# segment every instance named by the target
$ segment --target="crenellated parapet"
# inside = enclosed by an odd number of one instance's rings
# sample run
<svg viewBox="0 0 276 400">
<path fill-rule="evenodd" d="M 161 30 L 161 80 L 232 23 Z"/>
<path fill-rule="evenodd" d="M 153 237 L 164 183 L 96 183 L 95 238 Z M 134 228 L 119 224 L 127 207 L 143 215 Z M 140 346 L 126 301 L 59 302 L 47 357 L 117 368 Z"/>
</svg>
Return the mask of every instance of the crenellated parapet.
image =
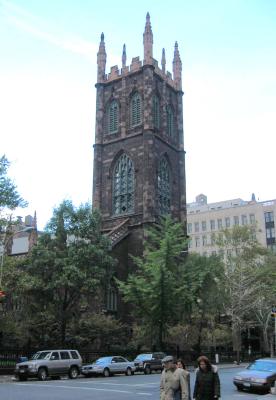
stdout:
<svg viewBox="0 0 276 400">
<path fill-rule="evenodd" d="M 175 42 L 173 64 L 173 74 L 166 70 L 166 64 L 165 49 L 162 50 L 161 67 L 159 67 L 157 60 L 153 58 L 153 34 L 152 32 L 149 13 L 147 12 L 145 29 L 143 34 L 144 54 L 144 58 L 142 62 L 139 57 L 133 57 L 131 63 L 128 67 L 126 64 L 126 44 L 123 45 L 122 60 L 122 65 L 120 69 L 117 65 L 111 67 L 110 72 L 106 74 L 105 68 L 106 66 L 106 55 L 104 39 L 104 35 L 102 33 L 97 62 L 98 66 L 98 78 L 97 83 L 107 83 L 135 73 L 150 65 L 153 67 L 155 73 L 163 79 L 169 86 L 178 91 L 182 91 L 182 65 L 177 42 Z"/>
</svg>

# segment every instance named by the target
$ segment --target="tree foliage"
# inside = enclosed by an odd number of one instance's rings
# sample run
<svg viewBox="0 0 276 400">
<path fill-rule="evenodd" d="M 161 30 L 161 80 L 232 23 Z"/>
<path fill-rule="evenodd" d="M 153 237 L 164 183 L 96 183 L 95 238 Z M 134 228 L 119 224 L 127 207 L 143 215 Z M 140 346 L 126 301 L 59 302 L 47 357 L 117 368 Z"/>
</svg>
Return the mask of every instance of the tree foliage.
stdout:
<svg viewBox="0 0 276 400">
<path fill-rule="evenodd" d="M 64 201 L 54 212 L 51 220 L 48 225 L 46 233 L 40 237 L 38 243 L 34 248 L 29 258 L 24 261 L 24 272 L 20 275 L 17 285 L 18 290 L 22 291 L 22 312 L 23 318 L 22 323 L 29 334 L 28 342 L 41 343 L 52 343 L 64 345 L 72 333 L 81 317 L 82 310 L 90 309 L 94 312 L 100 312 L 104 307 L 106 285 L 112 274 L 114 262 L 110 254 L 110 244 L 108 239 L 101 234 L 101 223 L 100 216 L 96 211 L 92 212 L 90 205 L 82 205 L 77 209 L 68 201 Z"/>
</svg>

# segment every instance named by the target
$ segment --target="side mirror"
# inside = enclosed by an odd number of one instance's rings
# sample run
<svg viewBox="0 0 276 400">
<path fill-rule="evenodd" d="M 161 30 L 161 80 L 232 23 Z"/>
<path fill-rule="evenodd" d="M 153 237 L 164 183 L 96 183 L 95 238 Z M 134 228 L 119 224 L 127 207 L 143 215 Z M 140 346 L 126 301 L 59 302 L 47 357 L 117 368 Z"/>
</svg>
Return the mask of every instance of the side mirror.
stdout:
<svg viewBox="0 0 276 400">
<path fill-rule="evenodd" d="M 116 363 L 116 361 L 114 360 L 112 360 L 111 363 Z"/>
</svg>

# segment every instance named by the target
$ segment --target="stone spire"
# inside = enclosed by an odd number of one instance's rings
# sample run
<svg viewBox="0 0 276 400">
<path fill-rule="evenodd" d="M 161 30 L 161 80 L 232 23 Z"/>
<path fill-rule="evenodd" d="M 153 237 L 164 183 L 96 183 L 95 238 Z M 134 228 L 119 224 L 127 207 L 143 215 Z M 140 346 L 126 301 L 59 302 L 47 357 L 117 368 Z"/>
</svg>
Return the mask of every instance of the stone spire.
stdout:
<svg viewBox="0 0 276 400">
<path fill-rule="evenodd" d="M 151 63 L 151 60 L 153 56 L 153 35 L 151 27 L 150 18 L 149 12 L 148 14 L 147 12 L 146 19 L 146 23 L 144 32 L 143 36 L 144 52 L 144 62 L 149 63 Z"/>
<path fill-rule="evenodd" d="M 173 65 L 173 78 L 176 84 L 177 88 L 181 90 L 182 88 L 182 64 L 178 48 L 178 44 L 179 43 L 175 42 L 174 54 Z"/>
<path fill-rule="evenodd" d="M 37 219 L 36 212 L 35 210 L 34 217 L 32 223 L 32 225 L 30 229 L 29 228 L 28 248 L 28 252 L 30 252 L 33 247 L 37 244 L 38 235 L 37 228 Z"/>
<path fill-rule="evenodd" d="M 123 47 L 122 60 L 122 68 L 125 68 L 126 66 L 126 46 L 124 43 Z"/>
<path fill-rule="evenodd" d="M 100 40 L 99 50 L 97 54 L 97 61 L 98 69 L 97 78 L 97 82 L 103 82 L 105 79 L 105 75 L 106 59 L 106 55 L 104 38 L 104 34 L 102 32 L 101 37 L 101 42 Z"/>
<path fill-rule="evenodd" d="M 165 50 L 163 47 L 162 52 L 162 60 L 161 58 L 162 72 L 165 73 L 166 71 L 166 61 Z"/>
</svg>

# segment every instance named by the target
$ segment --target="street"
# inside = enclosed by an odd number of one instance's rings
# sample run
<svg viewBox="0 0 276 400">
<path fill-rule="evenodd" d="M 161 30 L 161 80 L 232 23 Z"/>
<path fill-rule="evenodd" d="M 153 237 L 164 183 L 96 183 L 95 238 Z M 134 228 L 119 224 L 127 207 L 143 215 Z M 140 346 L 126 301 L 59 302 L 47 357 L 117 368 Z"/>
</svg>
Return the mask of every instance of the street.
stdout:
<svg viewBox="0 0 276 400">
<path fill-rule="evenodd" d="M 47 400 L 50 398 L 54 400 L 119 400 L 141 400 L 146 399 L 159 400 L 159 390 L 160 374 L 142 375 L 144 374 L 137 374 L 129 377 L 123 375 L 107 378 L 98 377 L 94 378 L 82 378 L 74 380 L 70 380 L 65 378 L 60 380 L 49 380 L 45 382 L 34 380 L 30 380 L 26 382 L 12 382 L 0 383 L 0 400 Z M 222 400 L 253 400 L 261 398 L 265 399 L 274 398 L 274 396 L 242 392 L 238 392 L 232 383 L 233 376 L 243 368 L 224 368 L 219 371 L 222 389 Z M 191 386 L 193 389 L 195 373 L 191 371 Z"/>
</svg>

